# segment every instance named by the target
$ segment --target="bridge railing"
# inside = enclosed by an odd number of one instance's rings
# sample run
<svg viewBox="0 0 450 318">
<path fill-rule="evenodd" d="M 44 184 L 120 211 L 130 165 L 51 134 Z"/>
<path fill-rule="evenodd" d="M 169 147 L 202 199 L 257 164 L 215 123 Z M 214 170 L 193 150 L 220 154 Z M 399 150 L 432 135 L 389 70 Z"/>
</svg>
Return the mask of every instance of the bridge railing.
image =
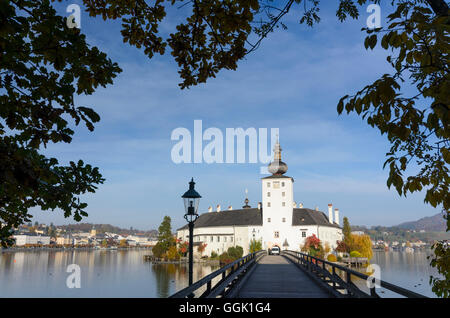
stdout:
<svg viewBox="0 0 450 318">
<path fill-rule="evenodd" d="M 247 255 L 233 262 L 206 276 L 198 281 L 170 296 L 169 298 L 192 298 L 196 297 L 201 298 L 215 298 L 219 296 L 225 296 L 226 293 L 234 287 L 237 282 L 241 280 L 241 279 L 255 263 L 259 257 L 266 253 L 265 251 L 259 251 Z M 218 282 L 213 285 L 213 281 L 218 279 L 220 279 Z"/>
<path fill-rule="evenodd" d="M 328 287 L 345 297 L 372 298 L 377 298 L 381 297 L 376 292 L 376 288 L 375 283 L 382 287 L 395 293 L 410 298 L 427 298 L 425 296 L 395 285 L 382 280 L 375 281 L 375 277 L 356 271 L 344 266 L 330 262 L 301 252 L 285 250 L 283 253 L 294 258 L 299 266 L 323 282 Z M 367 293 L 360 289 L 352 280 L 352 275 L 365 281 L 369 280 L 371 283 L 370 294 Z M 344 279 L 339 275 L 339 271 L 346 278 Z M 342 290 L 347 294 L 341 294 Z"/>
</svg>

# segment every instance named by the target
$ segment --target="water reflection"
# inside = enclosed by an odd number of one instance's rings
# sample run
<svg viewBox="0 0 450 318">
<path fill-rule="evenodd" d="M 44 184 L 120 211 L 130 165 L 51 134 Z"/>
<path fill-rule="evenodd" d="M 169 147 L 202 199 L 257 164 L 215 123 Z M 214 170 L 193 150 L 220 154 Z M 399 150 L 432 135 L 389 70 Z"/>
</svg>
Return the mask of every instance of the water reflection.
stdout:
<svg viewBox="0 0 450 318">
<path fill-rule="evenodd" d="M 6 252 L 0 253 L 0 297 L 167 297 L 188 285 L 187 268 L 185 264 L 162 264 L 156 265 L 143 261 L 143 256 L 149 253 L 145 250 L 101 250 L 97 251 L 79 250 L 60 250 L 56 251 L 28 251 Z M 66 279 L 71 274 L 66 272 L 67 266 L 71 264 L 78 264 L 81 269 L 81 289 L 70 289 L 66 287 Z M 195 264 L 194 271 L 194 280 L 198 280 L 217 269 L 217 267 Z"/>
</svg>

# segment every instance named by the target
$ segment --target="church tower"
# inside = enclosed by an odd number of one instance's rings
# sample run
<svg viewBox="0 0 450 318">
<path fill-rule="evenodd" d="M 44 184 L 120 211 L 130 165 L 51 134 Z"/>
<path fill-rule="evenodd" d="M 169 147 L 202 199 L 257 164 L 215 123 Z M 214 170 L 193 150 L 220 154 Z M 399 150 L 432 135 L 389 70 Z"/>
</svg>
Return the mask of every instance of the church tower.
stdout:
<svg viewBox="0 0 450 318">
<path fill-rule="evenodd" d="M 263 248 L 268 249 L 275 245 L 279 246 L 282 250 L 283 244 L 288 243 L 292 225 L 293 207 L 294 198 L 293 197 L 293 178 L 284 175 L 288 169 L 287 164 L 281 161 L 281 147 L 277 139 L 274 149 L 274 160 L 269 164 L 268 169 L 272 175 L 262 178 L 262 200 L 263 222 Z"/>
<path fill-rule="evenodd" d="M 90 236 L 95 237 L 96 236 L 96 232 L 97 232 L 95 228 L 95 226 L 94 224 L 90 232 Z"/>
</svg>

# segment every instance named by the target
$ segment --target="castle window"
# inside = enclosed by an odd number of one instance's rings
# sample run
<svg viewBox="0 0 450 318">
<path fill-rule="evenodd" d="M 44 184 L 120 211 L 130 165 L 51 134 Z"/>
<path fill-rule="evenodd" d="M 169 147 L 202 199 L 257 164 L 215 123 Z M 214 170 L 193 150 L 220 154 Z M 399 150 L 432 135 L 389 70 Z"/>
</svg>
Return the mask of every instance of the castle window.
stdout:
<svg viewBox="0 0 450 318">
<path fill-rule="evenodd" d="M 279 232 L 277 231 L 274 232 L 274 237 L 277 238 L 279 238 Z"/>
<path fill-rule="evenodd" d="M 211 242 L 213 242 L 213 236 L 211 236 L 210 239 Z"/>
<path fill-rule="evenodd" d="M 220 242 L 220 236 L 217 236 L 217 242 Z"/>
<path fill-rule="evenodd" d="M 270 207 L 271 205 L 270 201 L 269 203 L 268 201 L 267 206 Z"/>
<path fill-rule="evenodd" d="M 268 218 L 267 221 L 268 222 L 270 223 L 271 222 L 271 218 Z"/>
<path fill-rule="evenodd" d="M 285 186 L 285 182 L 282 182 L 281 185 L 283 188 Z"/>
<path fill-rule="evenodd" d="M 233 242 L 233 236 L 230 237 L 230 242 Z"/>
<path fill-rule="evenodd" d="M 282 206 L 284 207 L 285 206 L 285 202 L 282 202 Z"/>
<path fill-rule="evenodd" d="M 225 235 L 224 240 L 224 242 L 227 242 L 227 237 Z"/>
<path fill-rule="evenodd" d="M 270 187 L 270 182 L 267 182 L 267 187 Z"/>
<path fill-rule="evenodd" d="M 278 181 L 274 181 L 273 184 L 275 189 L 281 188 L 280 187 L 280 182 Z"/>
<path fill-rule="evenodd" d="M 285 197 L 285 192 L 282 192 L 282 196 Z"/>
<path fill-rule="evenodd" d="M 270 192 L 267 192 L 267 197 L 270 197 Z"/>
<path fill-rule="evenodd" d="M 282 222 L 286 222 L 286 218 L 282 218 Z"/>
<path fill-rule="evenodd" d="M 306 231 L 302 231 L 302 236 L 303 238 L 306 237 Z"/>
</svg>

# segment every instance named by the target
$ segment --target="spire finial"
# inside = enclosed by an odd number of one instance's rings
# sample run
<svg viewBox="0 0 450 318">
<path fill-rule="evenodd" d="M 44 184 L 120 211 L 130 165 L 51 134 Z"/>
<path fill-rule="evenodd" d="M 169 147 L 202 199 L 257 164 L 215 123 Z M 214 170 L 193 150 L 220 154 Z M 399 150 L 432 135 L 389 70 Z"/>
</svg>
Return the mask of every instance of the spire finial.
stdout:
<svg viewBox="0 0 450 318">
<path fill-rule="evenodd" d="M 247 188 L 245 189 L 246 197 L 244 201 L 245 205 L 243 207 L 244 209 L 249 208 L 250 208 L 252 207 L 247 204 L 249 203 L 248 196 L 248 190 Z"/>
<path fill-rule="evenodd" d="M 287 170 L 287 165 L 283 162 L 281 160 L 281 152 L 282 150 L 279 141 L 278 133 L 277 135 L 277 141 L 275 145 L 273 150 L 274 152 L 274 158 L 273 162 L 270 163 L 268 169 L 273 175 L 283 175 Z"/>
</svg>

